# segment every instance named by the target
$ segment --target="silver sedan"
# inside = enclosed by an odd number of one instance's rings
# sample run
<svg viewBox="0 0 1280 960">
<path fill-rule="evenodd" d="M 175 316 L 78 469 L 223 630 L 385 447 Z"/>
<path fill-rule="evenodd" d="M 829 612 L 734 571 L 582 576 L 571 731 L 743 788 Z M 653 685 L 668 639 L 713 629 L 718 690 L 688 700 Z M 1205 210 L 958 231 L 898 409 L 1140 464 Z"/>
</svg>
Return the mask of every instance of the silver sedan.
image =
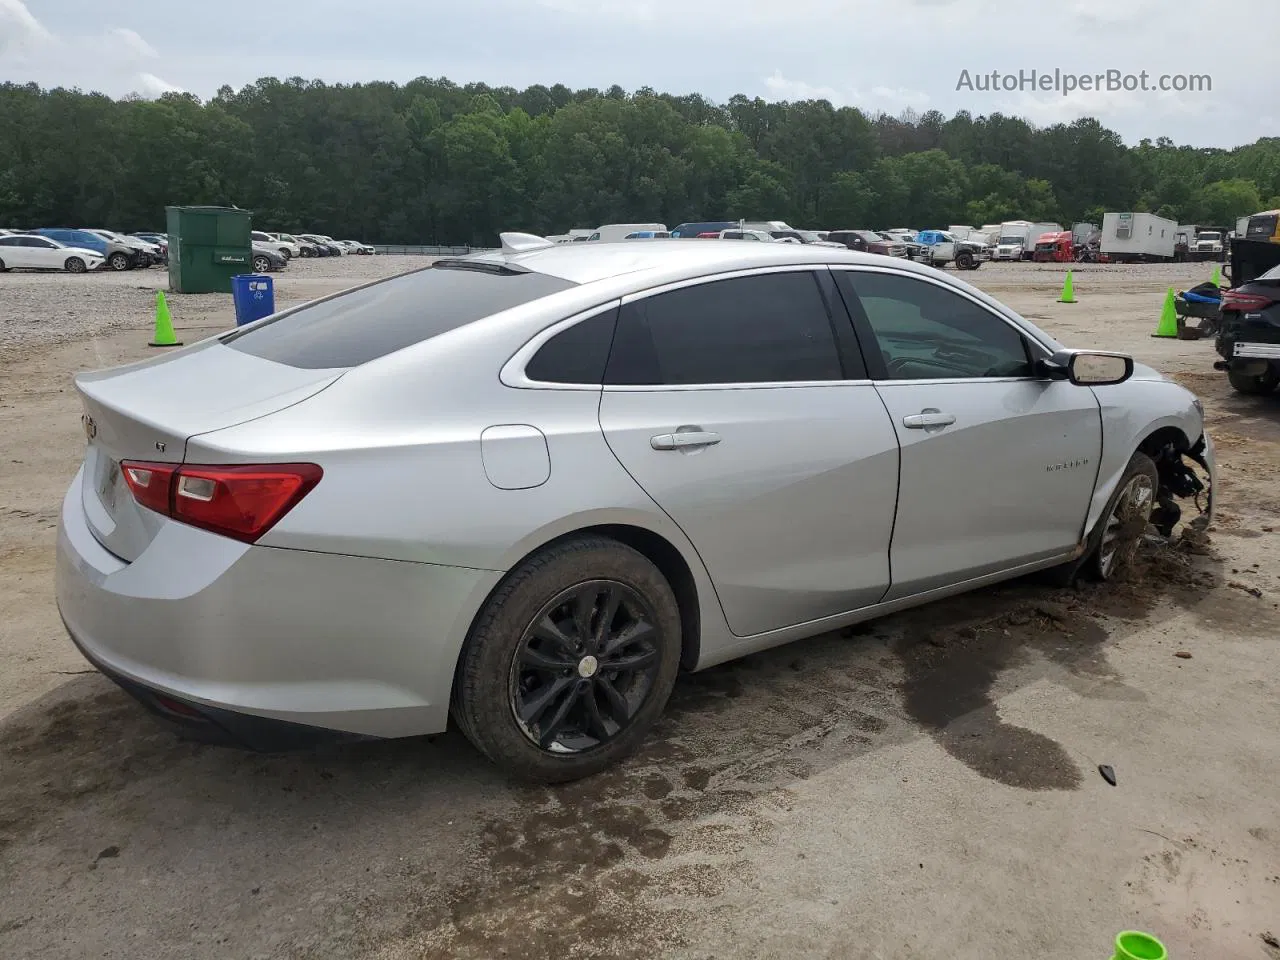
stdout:
<svg viewBox="0 0 1280 960">
<path fill-rule="evenodd" d="M 678 674 L 1036 570 L 1108 578 L 1124 567 L 1150 522 L 1168 532 L 1180 518 L 1179 497 L 1212 510 L 1213 452 L 1195 396 L 1124 355 L 1069 350 L 1002 304 L 952 276 L 905 261 L 804 244 L 691 244 L 677 240 L 563 245 L 509 233 L 501 251 L 454 259 L 308 303 L 149 361 L 77 377 L 88 449 L 61 508 L 56 597 L 69 633 L 86 658 L 157 713 L 199 735 L 268 750 L 338 737 L 400 737 L 440 732 L 452 721 L 488 756 L 518 777 L 557 782 L 594 773 L 634 750 L 663 711 Z"/>
</svg>

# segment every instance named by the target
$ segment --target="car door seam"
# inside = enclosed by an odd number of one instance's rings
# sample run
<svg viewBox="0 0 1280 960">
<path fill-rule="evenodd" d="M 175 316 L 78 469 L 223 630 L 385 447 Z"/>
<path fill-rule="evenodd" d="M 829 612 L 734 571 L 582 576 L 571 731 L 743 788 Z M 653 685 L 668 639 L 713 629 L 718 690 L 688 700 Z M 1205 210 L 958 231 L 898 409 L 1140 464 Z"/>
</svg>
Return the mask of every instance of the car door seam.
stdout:
<svg viewBox="0 0 1280 960">
<path fill-rule="evenodd" d="M 871 387 L 881 404 L 895 439 L 897 454 L 897 477 L 895 487 L 895 501 L 888 542 L 886 546 L 886 559 L 888 574 L 888 581 L 877 603 L 882 603 L 887 595 L 892 591 L 894 585 L 893 548 L 902 488 L 902 441 L 893 419 L 893 415 L 874 381 Z"/>
</svg>

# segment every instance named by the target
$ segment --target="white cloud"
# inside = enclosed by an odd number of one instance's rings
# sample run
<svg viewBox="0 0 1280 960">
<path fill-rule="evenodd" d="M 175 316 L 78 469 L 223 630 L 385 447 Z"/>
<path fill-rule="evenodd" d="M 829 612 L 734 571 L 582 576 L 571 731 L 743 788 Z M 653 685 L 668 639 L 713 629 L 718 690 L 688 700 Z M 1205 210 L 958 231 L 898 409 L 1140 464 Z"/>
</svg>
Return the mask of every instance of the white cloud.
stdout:
<svg viewBox="0 0 1280 960">
<path fill-rule="evenodd" d="M 1155 0 L 1126 0 L 1122 3 L 1117 0 L 1074 0 L 1070 8 L 1071 13 L 1077 17 L 1106 24 L 1114 24 L 1144 20 L 1152 15 L 1156 8 Z"/>
<path fill-rule="evenodd" d="M 137 92 L 144 96 L 155 98 L 165 93 L 176 92 L 183 92 L 181 88 L 170 83 L 150 73 L 144 72 L 138 75 L 139 88 Z"/>
<path fill-rule="evenodd" d="M 821 99 L 829 101 L 836 107 L 855 106 L 869 112 L 899 110 L 909 107 L 919 109 L 928 105 L 930 101 L 929 95 L 921 91 L 908 88 L 875 85 L 864 91 L 852 86 L 843 88 L 813 85 L 803 81 L 790 79 L 782 75 L 780 70 L 762 80 L 774 99 L 794 101 Z M 947 2 L 947 0 L 931 0 L 931 2 Z"/>
<path fill-rule="evenodd" d="M 119 94 L 127 92 L 152 97 L 182 89 L 150 72 L 139 70 L 142 63 L 159 59 L 159 52 L 135 30 L 125 27 L 109 27 L 92 34 L 60 33 L 50 29 L 38 20 L 22 0 L 0 0 L 0 69 L 8 67 L 23 80 L 32 80 L 45 85 L 75 85 L 102 90 L 105 80 L 110 91 Z M 92 76 L 87 80 L 78 74 L 66 75 L 67 64 L 92 65 Z"/>
<path fill-rule="evenodd" d="M 30 12 L 22 0 L 0 0 L 0 58 L 8 58 L 21 59 L 51 39 L 50 34 Z"/>
<path fill-rule="evenodd" d="M 116 27 L 109 30 L 107 34 L 127 55 L 140 58 L 149 59 L 158 58 L 159 54 L 148 42 L 132 29 Z"/>
</svg>

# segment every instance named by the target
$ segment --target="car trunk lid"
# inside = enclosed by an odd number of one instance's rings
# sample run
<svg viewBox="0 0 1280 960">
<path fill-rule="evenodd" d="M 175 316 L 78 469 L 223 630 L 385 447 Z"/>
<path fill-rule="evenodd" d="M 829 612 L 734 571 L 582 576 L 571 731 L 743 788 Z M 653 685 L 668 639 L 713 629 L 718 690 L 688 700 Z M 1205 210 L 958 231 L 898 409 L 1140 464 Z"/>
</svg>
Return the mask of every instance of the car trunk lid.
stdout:
<svg viewBox="0 0 1280 960">
<path fill-rule="evenodd" d="M 120 368 L 80 375 L 74 380 L 83 408 L 83 423 L 87 442 L 82 499 L 87 522 L 96 539 L 113 554 L 130 563 L 143 551 L 166 521 L 163 517 L 135 502 L 119 467 L 123 459 L 177 464 L 184 461 L 187 440 L 195 435 L 243 423 L 284 408 L 316 394 L 341 376 L 345 369 L 304 369 L 273 362 L 210 341 L 180 352 Z"/>
</svg>

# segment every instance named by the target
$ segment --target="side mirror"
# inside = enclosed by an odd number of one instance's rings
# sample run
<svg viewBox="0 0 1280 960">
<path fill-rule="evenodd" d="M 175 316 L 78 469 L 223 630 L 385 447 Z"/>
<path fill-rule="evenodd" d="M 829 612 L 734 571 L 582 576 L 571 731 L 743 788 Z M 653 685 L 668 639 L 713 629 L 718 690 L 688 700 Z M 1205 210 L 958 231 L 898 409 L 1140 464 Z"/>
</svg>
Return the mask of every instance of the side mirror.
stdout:
<svg viewBox="0 0 1280 960">
<path fill-rule="evenodd" d="M 1126 355 L 1114 353 L 1081 350 L 1069 352 L 1065 357 L 1055 358 L 1058 365 L 1065 369 L 1067 379 L 1074 384 L 1084 386 L 1102 386 L 1119 384 L 1130 378 L 1134 371 L 1134 360 Z"/>
</svg>

